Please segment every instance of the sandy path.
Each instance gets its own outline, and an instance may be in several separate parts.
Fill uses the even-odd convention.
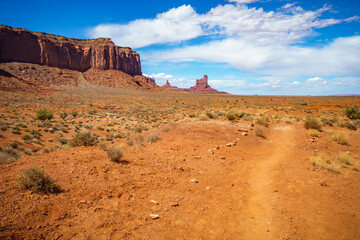
[[[254,156],[255,164],[249,174],[248,184],[250,185],[248,205],[244,212],[245,216],[246,227],[244,235],[245,239],[260,239],[279,238],[278,224],[281,219],[276,219],[274,209],[276,202],[275,198],[278,190],[273,188],[273,180],[275,173],[274,167],[280,162],[287,161],[289,156],[293,150],[294,143],[292,139],[294,132],[291,126],[275,128],[268,138],[269,144],[260,147]]]

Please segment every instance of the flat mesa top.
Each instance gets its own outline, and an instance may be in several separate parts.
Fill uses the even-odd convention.
[[[62,43],[71,43],[80,45],[84,46],[97,45],[112,45],[116,46],[113,41],[109,38],[104,38],[86,39],[82,39],[70,38],[58,35],[45,33],[43,32],[36,32],[21,28],[17,28],[0,24],[0,35],[2,31],[3,32],[7,31],[18,32],[27,32],[36,36],[40,38],[45,38],[50,40],[50,41]],[[133,50],[129,47],[121,47],[117,46],[122,49]]]

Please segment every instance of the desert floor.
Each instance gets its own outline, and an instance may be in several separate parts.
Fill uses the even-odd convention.
[[[7,162],[3,157],[0,167],[0,239],[360,239],[360,137],[359,122],[347,119],[343,112],[346,105],[360,105],[360,97],[213,96],[179,93],[155,93],[101,89],[74,89],[46,94],[35,94],[0,92],[0,151],[11,150],[20,157]],[[54,194],[41,194],[18,188],[18,181],[24,170],[34,166],[39,167],[55,180],[62,192]],[[85,131],[95,133],[99,142],[96,146],[70,147],[68,143],[74,134]],[[110,161],[105,150],[113,146],[119,147],[124,154],[121,163]],[[323,124],[320,131],[306,130],[303,123],[309,116],[316,117]],[[54,118],[46,121],[36,120],[36,112],[43,107],[54,113]],[[244,115],[229,121],[226,116],[233,108]],[[348,141],[340,143],[334,140],[340,132]],[[62,119],[59,115],[64,112],[68,114]],[[159,215],[155,220],[150,214]]]

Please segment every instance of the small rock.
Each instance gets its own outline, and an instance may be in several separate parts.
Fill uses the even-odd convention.
[[[241,134],[244,136],[248,136],[248,133],[244,132]]]
[[[157,214],[150,214],[150,217],[153,219],[158,219],[159,217],[159,215]]]
[[[150,202],[156,205],[160,204],[158,202],[154,200],[150,200]]]
[[[231,143],[227,143],[226,145],[227,147],[231,147],[236,146],[236,143],[232,142]]]
[[[225,160],[227,158],[225,156],[221,156],[220,158]]]
[[[275,189],[277,190],[272,191],[274,192],[278,192],[280,190]]]
[[[214,153],[212,149],[210,149],[207,151],[211,154],[215,154]]]
[[[177,203],[170,203],[170,206],[173,207],[178,207],[180,205]]]
[[[210,187],[206,187],[206,190],[210,190]]]
[[[201,159],[201,157],[197,155],[194,155],[194,158],[199,159]]]
[[[319,183],[321,186],[328,186],[326,182],[324,181],[323,181]]]
[[[198,181],[194,178],[195,179],[191,179],[190,182],[194,183],[198,183]]]

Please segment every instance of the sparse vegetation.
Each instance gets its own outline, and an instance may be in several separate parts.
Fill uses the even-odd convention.
[[[358,106],[354,105],[350,106],[346,106],[344,112],[346,116],[350,119],[354,120],[356,119],[360,119],[360,110]]]
[[[26,169],[23,174],[18,180],[18,184],[21,189],[28,189],[32,191],[32,192],[44,194],[52,193],[56,193],[60,191],[59,187],[56,185],[54,180],[49,176],[41,169],[37,167],[31,167],[33,168]]]
[[[49,120],[53,118],[53,113],[46,110],[48,109],[44,108],[39,110],[36,112],[36,119],[46,121],[44,120]]]
[[[9,148],[6,148],[2,149],[1,147],[0,152],[0,164],[5,164],[10,163],[16,160],[20,157],[13,149]]]
[[[309,129],[308,131],[310,136],[315,137],[320,137],[320,132],[318,130],[314,129]]]
[[[320,156],[316,156],[310,157],[310,162],[311,160],[312,165],[324,170],[326,170],[332,173],[340,173],[342,168],[349,168],[355,171],[359,171],[359,162],[354,160],[354,159],[350,154],[349,152],[340,152],[337,156],[330,158],[327,157],[323,154],[318,155]]]
[[[322,126],[322,124],[319,120],[314,117],[309,117],[305,120],[304,125],[304,127],[307,129],[312,129],[321,130]]]
[[[93,146],[97,144],[97,136],[88,132],[78,132],[80,133],[76,133],[69,142],[69,144],[71,147],[84,146]]]
[[[242,112],[237,109],[234,109],[230,110],[230,111],[226,113],[226,118],[229,120],[234,120],[238,118],[242,118],[245,114],[245,112]]]
[[[349,145],[349,141],[348,136],[345,132],[341,132],[335,131],[332,134],[332,139],[338,143],[342,145]]]
[[[118,162],[120,162],[123,156],[123,154],[121,150],[119,149],[121,148],[116,147],[112,147],[106,150],[107,155],[111,161]]]
[[[257,125],[254,129],[255,135],[259,137],[265,138],[264,132],[262,128],[261,127],[257,127]]]

